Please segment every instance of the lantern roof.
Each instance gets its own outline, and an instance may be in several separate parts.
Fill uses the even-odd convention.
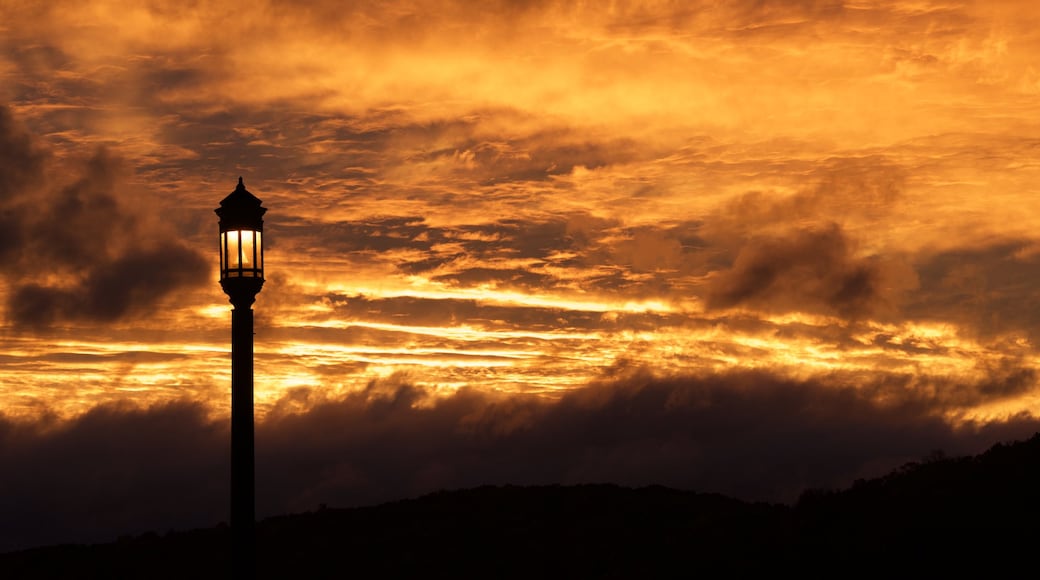
[[[241,226],[257,228],[262,227],[262,216],[268,209],[261,207],[262,201],[247,190],[244,185],[242,177],[240,177],[235,190],[220,202],[220,206],[215,211],[225,225]]]

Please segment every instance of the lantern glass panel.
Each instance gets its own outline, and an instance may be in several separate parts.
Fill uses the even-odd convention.
[[[263,264],[262,239],[261,232],[250,230],[230,230],[221,234],[221,252],[222,272],[225,278],[232,277],[262,277]]]
[[[227,244],[228,270],[237,270],[240,266],[241,262],[240,257],[240,245],[239,240],[241,231],[236,230],[227,232]]]
[[[254,268],[255,261],[254,256],[254,252],[255,248],[254,239],[255,232],[243,230],[238,232],[240,237],[240,267],[244,269],[250,269]]]

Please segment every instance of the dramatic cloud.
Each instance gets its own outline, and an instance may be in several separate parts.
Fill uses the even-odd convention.
[[[43,153],[34,147],[30,135],[21,127],[17,123],[6,106],[0,109],[0,137],[3,149],[4,174],[2,194],[6,202],[14,193],[40,177],[44,157]]]
[[[1034,339],[1040,332],[1040,317],[1029,305],[1036,300],[1040,281],[1040,249],[1033,240],[1002,240],[987,246],[949,250],[922,257],[917,269],[921,279],[921,290],[914,294],[914,303],[908,308],[912,316],[937,320],[956,321],[967,329],[988,336],[999,336],[1022,332]]]
[[[719,272],[709,287],[707,304],[711,308],[723,308],[744,305],[780,312],[805,311],[839,315],[848,318],[859,318],[891,305],[898,292],[917,284],[912,271],[877,258],[856,256],[841,229],[834,225],[828,228],[796,231],[786,237],[753,239],[741,248],[731,269]]]
[[[165,295],[199,283],[208,269],[199,252],[147,230],[158,215],[138,215],[139,207],[125,207],[115,193],[122,163],[102,148],[73,171],[74,181],[61,183],[65,173],[34,142],[24,130],[16,126],[6,106],[0,109],[0,138],[5,159],[3,188],[0,192],[5,225],[0,256],[4,259],[4,275],[10,287],[7,302],[7,318],[16,326],[42,327],[70,321],[113,321],[156,305]]]
[[[655,484],[722,493],[748,500],[793,502],[804,489],[847,486],[856,478],[877,476],[938,450],[954,455],[980,452],[994,442],[1027,438],[1040,424],[1025,416],[1003,425],[950,427],[905,384],[877,385],[865,392],[848,386],[786,380],[760,373],[657,378],[643,371],[625,371],[622,377],[602,381],[553,403],[535,398],[502,397],[467,389],[441,399],[398,378],[369,384],[364,391],[328,401],[318,390],[299,389],[281,400],[257,431],[257,488],[259,517],[316,509],[321,504],[339,507],[370,504],[437,491],[489,484],[529,484],[613,482],[633,486]],[[0,549],[57,541],[106,541],[124,533],[213,525],[226,519],[227,423],[211,421],[197,404],[179,403],[149,408],[99,407],[73,422],[30,425],[0,420],[0,457],[6,467],[0,479],[3,519]],[[958,385],[962,391],[989,392],[988,386]]]

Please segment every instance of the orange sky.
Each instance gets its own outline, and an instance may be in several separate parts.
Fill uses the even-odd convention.
[[[914,408],[917,416],[955,426],[1033,422],[1040,411],[1036,378],[1040,268],[1040,13],[1030,0],[1010,1],[572,2],[178,2],[0,2],[0,328],[0,411],[12,422],[71,420],[97,407],[191,401],[218,418],[228,411],[230,306],[217,283],[216,207],[240,177],[266,207],[267,282],[255,305],[257,413],[298,414],[381,386],[408,385],[422,393],[417,408],[472,390],[490,397],[587,395],[631,381],[707,380],[746,373],[856,394],[879,408]]]

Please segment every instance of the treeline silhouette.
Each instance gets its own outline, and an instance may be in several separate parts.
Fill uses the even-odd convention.
[[[438,493],[371,507],[332,509],[269,518],[258,524],[258,578],[623,578],[756,577],[779,573],[832,578],[954,574],[959,577],[974,573],[993,577],[1033,568],[1040,538],[1040,432],[1028,440],[997,444],[978,456],[948,457],[938,452],[877,479],[861,480],[844,490],[807,490],[794,505],[743,502],[726,496],[658,487],[628,488],[614,485],[490,486]],[[49,546],[0,555],[0,578],[229,578],[229,529],[222,524],[213,528],[126,537],[107,544]]]

